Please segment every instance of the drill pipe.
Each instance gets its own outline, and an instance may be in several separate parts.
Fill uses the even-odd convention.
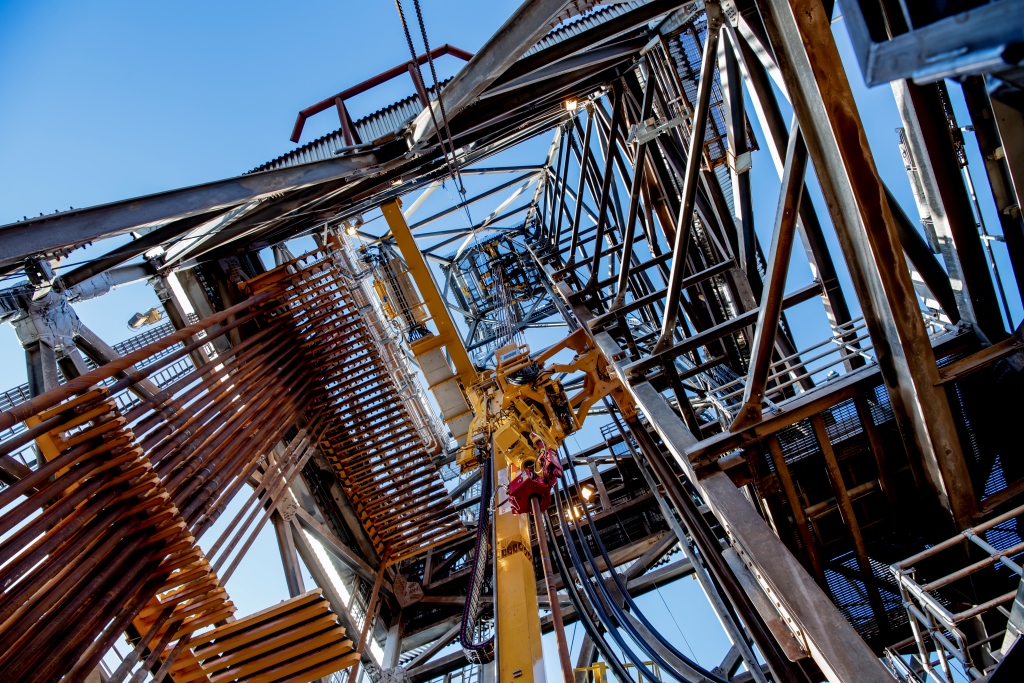
[[[271,372],[277,375],[265,384],[261,384],[243,404],[244,408],[236,411],[212,434],[195,448],[195,454],[186,461],[180,460],[186,453],[182,450],[175,459],[183,465],[180,469],[174,468],[166,484],[167,489],[171,494],[177,506],[183,501],[182,493],[187,494],[194,490],[195,478],[206,462],[221,452],[221,447],[226,443],[234,443],[249,436],[240,429],[234,430],[260,414],[269,401],[268,412],[282,405],[282,399],[288,396],[289,379],[294,378],[296,374],[305,372],[301,363],[292,363],[293,367],[286,373],[280,369]],[[187,487],[186,480],[193,480]]]
[[[241,391],[252,383],[253,375],[259,373],[265,374],[271,370],[271,366],[263,362],[272,352],[269,347],[262,351],[262,356],[240,368],[235,376],[221,381],[213,376],[206,378],[197,386],[186,392],[187,399],[180,409],[164,417],[165,422],[158,426],[150,426],[149,430],[140,436],[139,444],[149,452],[150,460],[159,468],[164,455],[162,451],[166,438],[191,426],[196,422],[208,417],[206,411],[212,406],[216,408],[225,400],[230,399],[230,391]]]
[[[179,378],[152,397],[130,408],[124,417],[129,423],[144,422],[139,418],[159,419],[163,412],[157,409],[167,401],[173,398],[184,388],[206,375],[218,377],[226,373],[229,369],[238,365],[266,346],[274,344],[289,331],[284,327],[269,327],[242,341],[238,346],[232,348],[232,355],[230,359],[217,358],[217,362],[204,365],[200,368],[196,368]],[[256,344],[272,332],[276,332],[268,341],[261,345]],[[223,367],[217,369],[218,364]]]
[[[271,436],[265,439],[253,432],[238,434],[232,442],[215,458],[211,458],[209,465],[199,472],[210,471],[209,475],[196,476],[189,488],[197,490],[191,503],[181,512],[192,527],[198,519],[193,515],[197,510],[203,513],[216,502],[215,494],[219,484],[219,475],[224,474],[224,481],[231,481],[246,462],[259,457],[261,453],[260,443],[276,443],[298,418],[302,411],[295,394],[291,394],[285,389],[281,395],[272,400],[280,407],[270,407],[264,415],[264,424],[260,425],[259,430],[266,428],[271,430]],[[296,387],[300,396],[306,389],[308,382]],[[243,450],[241,442],[249,440],[251,435],[252,439]],[[245,457],[235,457],[233,461],[230,456],[243,453]],[[278,426],[274,426],[276,420]]]
[[[220,494],[212,507],[197,523],[194,533],[197,540],[213,525],[245,484],[249,480],[260,463],[260,458],[253,458],[247,464],[243,471],[236,476],[232,485],[225,491]],[[319,415],[311,421],[315,427],[319,419]],[[284,454],[287,455],[292,447],[290,443]],[[292,444],[301,437],[297,436],[292,440]],[[293,425],[289,424],[285,426],[289,429]],[[302,429],[300,435],[308,430]],[[211,550],[211,557],[215,551]]]
[[[301,459],[294,464],[287,474],[280,477],[276,480],[274,487],[269,493],[269,505],[263,510],[263,514],[238,553],[223,574],[225,582],[232,575],[237,566],[281,502],[283,496],[280,495],[304,464],[311,452],[307,449],[303,451]],[[225,551],[220,561],[225,560],[231,549]],[[263,509],[257,506],[256,511]]]
[[[137,351],[133,352],[69,381],[54,389],[0,414],[0,431],[4,431],[32,416],[47,410],[107,379],[158,352],[164,350],[193,335],[208,328],[232,315],[236,314],[268,299],[272,296],[272,292],[264,292],[228,309],[158,340]],[[126,377],[122,382],[131,384]]]
[[[265,475],[262,480],[253,490],[236,514],[225,527],[222,533],[206,553],[208,558],[216,557],[219,549],[239,523],[246,512],[256,500],[260,498],[267,489],[267,479]],[[288,445],[279,458],[279,465],[291,463],[296,452],[306,447],[310,442],[315,443],[319,438],[309,436],[309,429],[303,428],[296,435]],[[242,526],[248,526],[250,519]],[[314,431],[318,425],[314,424]]]
[[[194,414],[182,420],[176,418],[167,424],[174,425],[169,434],[164,435],[165,429],[161,428],[162,439],[150,451],[150,457],[161,476],[167,478],[187,458],[189,453],[198,450],[209,436],[227,428],[239,411],[238,406],[248,405],[253,399],[274,386],[263,381],[276,370],[272,366],[264,365],[249,369],[245,374],[240,374],[237,381],[229,384],[225,382],[214,386],[209,393],[210,402],[203,400],[197,402]]]

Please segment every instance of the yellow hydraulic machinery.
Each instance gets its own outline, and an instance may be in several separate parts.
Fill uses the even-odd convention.
[[[466,391],[475,414],[466,444],[456,460],[464,472],[484,465],[485,473],[474,570],[483,575],[486,520],[492,489],[498,493],[493,503],[494,533],[493,539],[497,674],[499,683],[539,683],[545,680],[528,514],[534,515],[564,678],[573,681],[541,514],[550,506],[551,493],[563,473],[557,451],[566,437],[581,427],[593,403],[612,393],[629,406],[619,381],[607,372],[607,362],[584,329],[577,331],[556,345],[533,357],[525,345],[511,344],[496,350],[495,370],[482,373],[481,381]],[[463,620],[463,646],[471,656],[483,649],[482,659],[488,655],[487,644],[476,644],[466,637],[473,622],[480,582],[473,580]],[[567,394],[557,374],[583,372],[583,386],[573,395]],[[576,353],[569,363],[546,363],[567,348]]]
[[[418,291],[416,301],[423,300],[431,329],[419,317],[416,322],[424,327],[414,335],[406,335],[409,347],[440,407],[444,421],[450,429],[452,436],[460,445],[464,443],[472,414],[462,389],[477,382],[477,373],[422,254],[419,250],[402,213],[400,200],[395,200],[381,206],[382,213],[389,226],[394,241],[403,258],[406,284],[411,279]]]
[[[463,473],[476,468],[488,454],[492,443],[496,452],[526,480],[544,478],[545,451],[557,449],[567,436],[581,427],[592,405],[603,397],[613,393],[624,402],[629,403],[619,381],[607,372],[607,362],[585,330],[581,329],[532,358],[527,345],[511,344],[497,350],[495,354],[495,370],[482,373],[480,382],[467,390],[468,397],[474,412],[466,445],[460,451],[457,461]],[[556,375],[584,372],[584,384],[573,396],[569,397]],[[544,364],[567,348],[576,354],[569,363]]]
[[[534,517],[565,683],[574,683],[542,517],[563,470],[557,453],[565,438],[581,428],[592,405],[611,394],[627,418],[636,413],[626,392],[608,369],[608,363],[586,330],[581,329],[532,357],[526,344],[510,343],[495,351],[495,370],[475,369],[403,216],[400,202],[394,201],[380,207],[402,258],[399,266],[380,245],[373,257],[380,296],[407,328],[406,339],[460,447],[457,461],[463,473],[483,467],[480,514],[471,577],[459,639],[469,660],[480,664],[496,658],[498,683],[543,683],[545,679],[538,604],[528,512]],[[494,559],[495,638],[476,642],[480,593],[489,554]],[[569,395],[559,376],[583,373],[583,385]],[[419,300],[426,302],[427,318],[416,313]],[[554,362],[559,355],[572,356],[568,362]]]

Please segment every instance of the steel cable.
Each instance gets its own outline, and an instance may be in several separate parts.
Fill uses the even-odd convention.
[[[457,189],[465,201],[466,191],[459,172],[455,152],[454,142],[440,89],[440,83],[438,79],[420,6],[419,0],[413,0],[414,7],[420,28],[425,50],[433,81],[433,86],[436,93],[444,127],[444,133],[447,139],[449,148],[452,153],[452,161],[455,168],[455,175],[453,179],[457,184]],[[435,118],[434,123],[436,129],[437,123]],[[468,215],[469,210],[465,207]]]
[[[451,156],[449,157],[444,131],[438,123],[433,106],[428,102],[426,107],[430,112],[431,117],[438,138],[438,142],[448,170],[462,198],[462,207],[472,227],[473,223],[468,206],[465,201],[466,192],[460,178],[455,160],[455,149],[453,145],[453,141],[449,138]],[[422,73],[404,11],[400,0],[395,0],[396,6],[408,47],[410,51],[411,62],[422,85],[424,82]],[[426,33],[418,2],[414,2],[418,16],[427,54],[434,80],[434,90],[441,104],[440,85],[437,80],[429,47],[426,41]],[[442,114],[445,118],[445,125],[447,128],[447,121],[442,104]]]

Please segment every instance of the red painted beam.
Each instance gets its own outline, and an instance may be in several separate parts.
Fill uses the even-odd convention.
[[[306,118],[336,106],[337,99],[343,101],[349,98],[362,93],[376,86],[409,72],[409,67],[415,63],[410,60],[341,92],[331,96],[299,112],[291,137],[291,141],[297,143],[300,139]],[[445,44],[430,51],[430,59],[437,58],[443,55],[451,55],[466,61],[471,60],[474,55],[449,44]],[[415,64],[424,65],[428,60],[428,55],[424,53],[416,58]]]

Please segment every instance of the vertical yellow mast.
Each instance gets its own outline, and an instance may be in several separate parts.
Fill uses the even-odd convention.
[[[499,449],[494,449],[493,469],[497,496],[497,508],[494,519],[495,533],[495,602],[497,683],[546,683],[535,577],[532,558],[529,522],[529,515],[513,513],[507,492],[509,481],[509,465]]]
[[[497,497],[497,509],[494,516],[495,538],[495,600],[497,683],[546,683],[536,585],[531,548],[529,514],[513,514],[507,491],[509,480],[509,464],[503,454],[496,452],[492,469]],[[402,214],[399,201],[384,204],[381,209],[411,274],[437,328],[438,334],[411,344],[411,349],[418,360],[423,362],[431,352],[444,347],[450,356],[455,369],[455,377],[466,387],[476,384],[477,374],[421,253]],[[438,384],[431,387],[440,402],[444,392]],[[453,432],[458,438],[460,432],[453,428]]]

